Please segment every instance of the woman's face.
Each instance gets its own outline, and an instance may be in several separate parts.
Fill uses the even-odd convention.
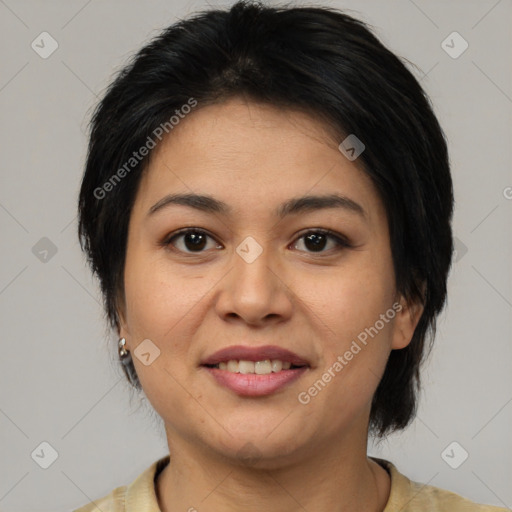
[[[332,140],[321,123],[304,114],[235,99],[222,104],[200,108],[181,121],[153,152],[151,163],[141,181],[130,220],[125,271],[125,301],[120,335],[126,337],[141,384],[148,398],[165,423],[170,444],[183,442],[197,450],[234,459],[249,448],[266,464],[278,464],[310,456],[340,440],[365,440],[372,397],[384,370],[390,350],[405,347],[411,339],[415,325],[396,290],[385,210],[369,178],[337,148],[340,141]],[[197,200],[188,205],[161,201],[172,194],[209,196],[209,201]],[[327,207],[314,200],[293,206],[293,201],[308,196],[326,197],[335,195],[345,198]],[[293,359],[278,349],[293,351],[301,368],[284,370],[271,361]],[[274,346],[273,350],[215,355],[219,350],[235,346],[253,349]],[[226,369],[203,366],[212,355],[217,362],[244,359],[238,367],[234,362]],[[184,228],[193,228],[189,234],[175,234]],[[331,230],[335,236],[321,234],[318,230]],[[251,366],[250,360],[271,360]],[[336,235],[349,245],[338,244]],[[248,376],[244,371],[264,373]]]

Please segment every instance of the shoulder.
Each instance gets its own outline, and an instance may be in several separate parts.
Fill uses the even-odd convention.
[[[125,505],[125,501],[127,486],[123,486],[115,489],[109,494],[86,505],[72,512],[125,512],[126,508]]]
[[[97,499],[82,507],[72,512],[143,512],[147,510],[153,512],[158,512],[159,508],[155,488],[155,479],[162,470],[168,463],[170,459],[169,454],[153,463],[138,476],[131,484],[118,487],[104,497]]]
[[[382,459],[372,458],[386,468],[390,474],[391,480],[391,487],[388,502],[383,512],[394,512],[398,510],[402,512],[505,512],[510,509],[500,507],[476,503],[454,492],[447,490],[413,481],[398,471],[398,469],[389,461]]]
[[[504,512],[510,510],[505,508],[477,503],[470,500],[454,492],[429,485],[421,484],[417,482],[411,482],[410,491],[410,508],[405,507],[404,511],[419,512],[428,511],[451,512]]]

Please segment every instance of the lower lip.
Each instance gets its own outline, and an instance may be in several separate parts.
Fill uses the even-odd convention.
[[[262,396],[269,395],[279,390],[297,379],[307,371],[308,367],[303,367],[291,370],[283,370],[279,372],[264,375],[235,373],[210,367],[203,366],[215,379],[220,384],[228,388],[241,396]]]

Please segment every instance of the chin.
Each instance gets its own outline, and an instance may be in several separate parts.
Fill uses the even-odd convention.
[[[260,432],[250,435],[247,431],[242,435],[224,438],[225,442],[211,448],[225,460],[231,464],[258,469],[275,469],[282,468],[296,463],[305,457],[307,449],[306,444],[300,444],[297,434],[281,432],[279,437],[273,431],[270,437],[267,430],[264,432]]]

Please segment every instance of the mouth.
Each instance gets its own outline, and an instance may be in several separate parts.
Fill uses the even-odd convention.
[[[288,350],[275,346],[254,347],[238,346],[232,346],[221,350],[213,354],[203,361],[200,366],[206,369],[217,383],[241,396],[262,396],[271,394],[291,383],[305,373],[310,367],[308,361]]]
[[[201,362],[201,365],[230,372],[247,374],[251,373],[262,374],[276,373],[281,371],[299,368],[309,366],[309,362],[295,353],[281,347],[270,345],[255,347],[238,345],[227,347],[216,352],[209,356]]]
[[[266,360],[257,361],[241,360],[234,360],[222,361],[216,364],[206,364],[202,366],[210,368],[214,368],[232,373],[267,375],[274,373],[278,373],[282,371],[293,370],[300,368],[304,368],[308,365],[296,365],[288,361],[266,359]]]

